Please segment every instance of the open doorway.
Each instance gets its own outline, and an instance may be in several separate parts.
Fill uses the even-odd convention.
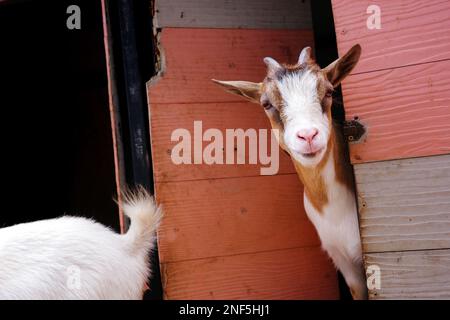
[[[0,38],[2,45],[0,67],[3,83],[0,99],[3,126],[1,126],[2,148],[2,164],[3,202],[14,203],[15,211],[1,210],[0,227],[59,216],[66,214],[90,217],[118,231],[119,227],[118,209],[113,200],[116,193],[111,125],[108,102],[107,80],[103,40],[101,8],[100,1],[83,0],[71,1],[21,0],[0,2]],[[66,25],[68,5],[77,4],[81,9],[81,30],[69,30]]]

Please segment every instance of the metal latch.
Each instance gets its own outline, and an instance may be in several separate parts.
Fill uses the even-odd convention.
[[[354,119],[349,121],[344,121],[343,127],[343,131],[345,139],[349,142],[354,142],[352,143],[360,142],[360,139],[365,135],[367,131],[365,126],[360,122],[358,117],[354,117]]]

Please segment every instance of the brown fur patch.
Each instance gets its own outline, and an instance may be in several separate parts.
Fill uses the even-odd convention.
[[[354,180],[353,169],[349,160],[348,146],[345,142],[341,127],[335,123],[333,123],[333,131],[335,136],[334,159],[334,163],[336,175],[336,179],[350,190],[355,190]]]
[[[268,78],[266,78],[263,83],[261,89],[262,93],[261,98],[261,104],[263,105],[267,102],[268,102],[279,111],[280,111],[283,105],[283,100],[276,84],[272,79]]]
[[[327,144],[327,148],[323,157],[317,166],[311,168],[303,166],[294,159],[292,158],[295,167],[300,179],[303,183],[305,192],[312,204],[317,211],[322,212],[323,207],[328,203],[327,188],[328,188],[321,174],[325,165],[327,162],[332,151],[333,152],[334,164],[334,168],[337,181],[345,186],[350,190],[354,190],[354,181],[352,168],[347,156],[347,149],[341,132],[340,131],[338,126],[333,123],[332,122],[331,127],[330,137]]]
[[[318,96],[321,101],[323,111],[327,113],[330,129],[330,135],[325,153],[317,166],[311,168],[303,166],[292,158],[297,173],[304,186],[304,191],[315,209],[319,212],[323,212],[323,207],[329,202],[327,186],[321,174],[330,156],[333,151],[334,165],[337,181],[341,183],[351,190],[354,189],[353,171],[348,159],[347,147],[344,141],[341,128],[334,123],[331,115],[332,97],[326,97],[327,91],[333,89],[326,76],[312,59],[307,62],[300,65],[283,65],[284,68],[274,75],[278,80],[290,73],[300,73],[307,70],[317,73],[319,81],[317,87]],[[264,81],[262,87],[262,94],[261,103],[271,103],[281,116],[284,102],[274,79],[267,77]],[[272,119],[272,126],[276,125],[277,127],[282,128],[281,124]]]
[[[318,165],[314,167],[305,167],[303,166],[293,158],[292,159],[293,162],[298,175],[304,186],[304,191],[312,204],[317,211],[322,212],[323,207],[328,203],[328,196],[327,187],[321,173],[330,156],[333,145],[333,139],[330,138],[327,145],[327,148],[324,155]]]
[[[332,86],[328,81],[326,77],[322,72],[318,72],[317,75],[318,79],[317,84],[317,92],[319,99],[321,103],[322,109],[323,112],[327,112],[331,111],[332,101],[332,97],[327,97],[326,95],[329,91],[333,91],[333,87]]]

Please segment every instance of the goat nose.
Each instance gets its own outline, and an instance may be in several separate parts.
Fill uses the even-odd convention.
[[[311,143],[313,140],[318,134],[319,133],[317,129],[315,128],[311,128],[309,129],[302,129],[297,132],[297,136],[300,140],[304,140],[309,143]]]

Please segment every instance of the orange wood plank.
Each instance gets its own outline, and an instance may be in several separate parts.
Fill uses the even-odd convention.
[[[154,177],[156,182],[191,180],[213,178],[248,176],[255,176],[260,175],[260,168],[269,166],[260,164],[258,156],[258,164],[250,164],[248,159],[249,151],[246,149],[246,164],[224,164],[198,164],[194,164],[193,158],[190,164],[183,164],[177,165],[172,161],[171,154],[172,149],[178,142],[171,142],[171,133],[178,128],[188,129],[191,135],[191,145],[193,154],[194,121],[201,120],[203,132],[210,128],[220,129],[225,140],[225,130],[240,128],[245,130],[254,128],[257,133],[260,128],[270,129],[270,124],[262,108],[258,105],[242,101],[233,103],[151,104],[152,148],[152,157],[154,165]],[[295,173],[290,157],[283,152],[275,141],[278,153],[279,173]],[[203,149],[211,142],[203,142]],[[233,153],[236,160],[237,149]],[[270,150],[270,141],[267,148]]]
[[[212,83],[209,79],[261,81],[265,75],[265,66],[262,59],[266,56],[271,56],[284,62],[296,62],[300,51],[304,46],[313,46],[313,36],[311,30],[271,30],[215,29],[165,28],[162,32],[161,43],[165,53],[166,66],[163,78],[153,86],[149,86],[149,101],[151,105],[155,103],[221,102],[242,101],[239,97],[231,95]]]
[[[358,73],[420,63],[436,61],[450,58],[450,1],[446,0],[415,1],[405,0],[379,0],[375,1],[369,0],[356,1],[352,0],[332,0],[337,41],[339,54],[343,55],[352,46],[357,43],[361,43],[362,49],[361,58],[353,73]],[[378,5],[381,10],[381,29],[375,29],[369,30],[367,26],[367,19],[371,15],[365,12],[370,5]]]
[[[331,262],[319,247],[312,247],[308,248],[297,248],[259,253],[222,257],[217,257],[190,261],[161,264],[165,299],[203,299],[207,300],[220,299],[337,299],[339,296],[336,272]]]
[[[166,262],[245,253],[295,247],[316,246],[320,243],[314,228],[306,216],[303,206],[303,190],[296,174],[288,175],[206,180],[156,184],[156,197],[165,210],[165,217],[159,231],[159,252],[161,262]]]
[[[350,145],[351,161],[356,163],[442,154],[450,153],[450,77],[450,60],[375,72],[353,75],[347,78],[343,83],[344,102],[348,119],[358,116],[368,127],[368,134],[364,143]]]

